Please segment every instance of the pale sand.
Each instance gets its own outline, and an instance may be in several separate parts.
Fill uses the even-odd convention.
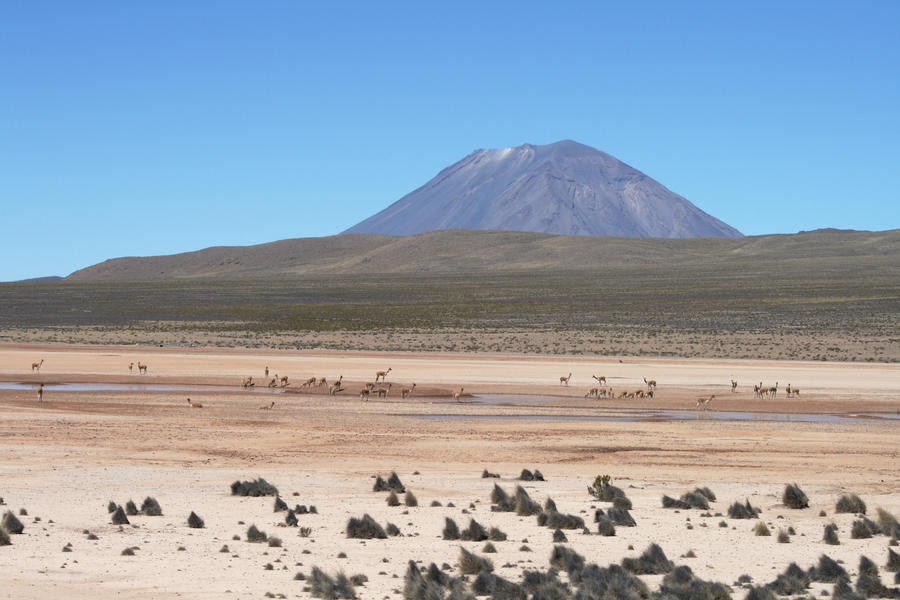
[[[849,539],[853,515],[834,515],[834,503],[841,493],[856,492],[868,503],[870,516],[879,505],[900,517],[900,420],[858,420],[846,422],[719,421],[705,415],[690,420],[625,422],[507,419],[514,414],[564,418],[630,413],[630,409],[692,409],[697,395],[717,394],[711,409],[821,414],[900,411],[900,367],[891,365],[591,358],[236,351],[190,349],[0,345],[0,380],[11,382],[128,382],[229,385],[234,391],[66,392],[48,385],[43,405],[31,390],[0,390],[3,497],[10,509],[27,508],[26,531],[0,550],[0,567],[6,578],[0,597],[259,598],[267,592],[308,599],[293,574],[318,566],[327,572],[366,573],[370,582],[356,590],[361,598],[400,598],[407,559],[456,565],[460,544],[479,553],[483,543],[442,541],[440,535],[447,515],[464,528],[471,516],[510,535],[492,557],[499,574],[518,582],[522,568],[547,569],[552,530],[538,527],[535,518],[490,512],[489,492],[496,480],[479,478],[483,467],[503,475],[499,485],[511,492],[521,468],[540,469],[549,481],[523,484],[536,502],[552,496],[561,511],[581,515],[594,533],[592,500],[584,490],[597,474],[606,473],[632,498],[637,528],[619,527],[613,538],[567,531],[570,546],[601,566],[638,554],[651,542],[659,543],[672,561],[690,566],[698,576],[731,584],[743,572],[765,584],[794,560],[806,569],[826,552],[855,575],[861,553],[884,565],[888,538]],[[747,499],[763,509],[773,537],[754,537],[755,522],[699,516],[703,512],[662,510],[661,495],[677,496],[697,485],[709,485],[719,496],[710,511],[725,513],[730,502]],[[273,498],[230,497],[230,482],[259,476],[278,486],[287,504],[316,505],[319,514],[298,517],[313,533],[299,538],[297,529],[277,527],[285,514],[272,512]],[[656,398],[644,400],[584,400],[593,373],[606,375],[614,389],[642,389],[644,376],[660,382]],[[404,537],[362,542],[344,537],[346,519],[366,513],[399,526]],[[108,501],[140,503],[149,494],[161,502],[165,517],[134,517],[137,528],[111,526],[106,509]],[[468,393],[552,394],[546,402],[499,406],[452,402],[448,394],[462,385]],[[416,495],[420,506],[388,508],[384,493],[372,493],[373,473],[388,475],[393,469]],[[236,388],[239,378],[252,374],[261,380],[264,366],[291,377],[290,391],[276,396]],[[355,394],[362,383],[388,367],[393,388],[388,400],[361,402]],[[294,387],[308,376],[344,377],[348,391],[332,399],[321,389],[300,393]],[[230,539],[252,523],[283,540],[283,550]],[[811,499],[811,508],[798,511],[781,506],[781,492],[785,483],[797,481]],[[840,547],[821,543],[823,525],[834,520],[840,527]],[[753,399],[752,383],[780,386],[778,398]],[[206,530],[191,530],[184,522],[192,509],[206,521]],[[129,375],[126,364],[140,360],[151,367],[148,376]],[[790,544],[777,544],[774,534],[792,525],[797,531]],[[416,395],[400,401],[398,387],[416,381]],[[415,415],[480,415],[500,418],[423,418]],[[802,389],[801,398],[784,398],[787,382]],[[30,363],[45,358],[41,374],[31,374]],[[119,556],[127,546],[140,546],[133,557]],[[81,530],[92,530],[101,539],[87,542]],[[190,409],[185,397],[204,403],[204,409]],[[739,393],[730,394],[730,377],[740,381]],[[433,499],[457,508],[428,507]],[[256,409],[274,398],[274,411]],[[570,387],[557,382],[572,371]],[[662,576],[646,576],[652,588]],[[525,537],[532,552],[519,551]],[[691,549],[697,558],[678,558]]]

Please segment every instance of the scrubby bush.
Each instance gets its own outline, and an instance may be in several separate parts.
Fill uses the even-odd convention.
[[[784,530],[779,530],[777,537],[778,543],[790,543],[790,536],[788,532]]]
[[[624,491],[610,483],[611,479],[609,475],[598,475],[595,479],[593,485],[588,487],[588,493],[596,499],[601,501],[612,502],[617,497],[625,497]]]
[[[20,520],[10,511],[6,511],[0,521],[0,527],[10,534],[22,534],[24,530],[24,526]]]
[[[191,528],[204,528],[205,524],[202,518],[201,518],[192,510],[187,520],[188,526]]]
[[[787,568],[784,573],[778,575],[775,581],[770,583],[766,586],[779,595],[795,595],[804,593],[809,586],[810,582],[810,576],[795,563],[791,563]]]
[[[555,529],[552,535],[552,542],[559,544],[568,542],[567,536],[565,534],[561,529]]]
[[[247,542],[258,543],[266,542],[268,538],[267,534],[256,527],[255,524],[251,524],[248,529],[246,534]]]
[[[508,538],[507,534],[502,531],[496,527],[491,527],[488,532],[488,536],[491,541],[506,541]]]
[[[801,490],[797,484],[788,484],[785,488],[782,497],[783,504],[789,508],[798,509],[808,508],[809,504],[809,500],[805,493]]]
[[[268,538],[267,542],[269,547],[278,547],[278,548],[282,547],[282,540],[277,537],[273,536]]]
[[[483,478],[500,478],[499,474],[492,473],[490,472],[486,469],[484,469],[481,476]]]
[[[460,532],[457,525],[454,520],[449,517],[445,517],[445,526],[443,530],[443,540],[460,540]]]
[[[470,519],[469,526],[461,532],[460,539],[464,541],[483,541],[488,539],[488,534],[483,526],[473,519]]]
[[[680,498],[681,501],[685,503],[691,508],[695,508],[705,510],[709,510],[708,498],[703,494],[695,492],[685,492]]]
[[[493,544],[493,543],[489,541],[489,542],[486,543],[482,549],[483,554],[484,553],[495,553],[497,552],[496,548]]]
[[[622,562],[622,567],[628,571],[637,574],[658,574],[667,573],[673,569],[674,563],[668,559],[659,545],[652,543],[639,558],[625,558]]]
[[[556,512],[547,513],[543,512],[538,515],[537,521],[540,526],[544,526],[555,529],[583,529],[585,525],[583,519],[578,516]]]
[[[118,506],[112,515],[111,520],[112,524],[117,525],[122,525],[131,524],[121,506]]]
[[[113,501],[108,502],[107,510],[108,508],[108,513],[114,513],[118,505]]]
[[[534,480],[534,476],[532,472],[527,469],[523,469],[519,477],[519,480],[526,481],[532,481]]]
[[[761,521],[759,521],[754,528],[754,534],[757,536],[769,536],[771,535],[770,531],[765,523]]]
[[[900,524],[896,518],[889,512],[879,507],[876,510],[878,524],[883,534],[889,536],[900,537]]]
[[[835,511],[838,513],[852,513],[865,514],[867,508],[863,500],[855,494],[849,494],[840,497],[837,502]]]
[[[257,497],[262,496],[277,496],[278,492],[277,488],[269,483],[263,478],[259,478],[255,480],[243,481],[236,481],[231,484],[231,491],[232,495]]]
[[[4,528],[0,527],[0,546],[6,546],[11,545],[11,539],[8,533]]]
[[[396,472],[392,472],[390,476],[387,481],[387,485],[389,489],[393,490],[398,493],[405,493],[405,488],[401,481]]]
[[[404,502],[407,507],[418,507],[418,502],[416,496],[410,491],[406,491],[404,498]]]
[[[514,504],[515,512],[520,516],[531,516],[541,512],[541,507],[539,503],[533,501],[521,486],[517,486],[515,491]]]
[[[864,518],[860,520],[854,521],[851,528],[851,538],[856,539],[860,539],[871,538],[873,534],[872,527],[868,524],[872,521],[867,522],[867,519]]]
[[[833,583],[841,579],[849,581],[849,576],[844,568],[828,556],[824,554],[819,557],[818,564],[810,569],[809,576],[813,581],[828,583]]]
[[[658,594],[664,598],[673,598],[679,600],[731,600],[730,589],[722,583],[706,581],[696,577],[688,566],[678,566],[664,577]]]
[[[888,558],[886,566],[886,570],[892,572],[900,572],[900,554],[888,548]]]
[[[289,509],[285,516],[285,524],[290,527],[295,527],[299,525],[299,521],[293,509]]]
[[[545,481],[544,477],[540,471],[536,469],[533,473],[533,477],[535,481]]]
[[[385,528],[385,531],[388,536],[393,537],[400,536],[401,533],[398,527],[392,523],[388,522]]]
[[[618,508],[626,510],[632,510],[632,503],[630,499],[624,496],[615,496],[612,501],[614,508]]]
[[[757,508],[752,506],[748,500],[743,504],[736,502],[728,508],[728,517],[735,519],[749,519],[756,518],[761,511]]]
[[[595,564],[590,564],[582,571],[579,584],[575,597],[581,599],[636,599],[648,598],[650,594],[648,587],[641,579],[632,575],[620,566],[613,564],[606,568],[601,568]]]
[[[663,495],[662,500],[662,504],[663,508],[686,510],[692,508],[690,504],[682,500],[673,498],[667,495]]]
[[[387,497],[386,502],[388,506],[392,507],[399,506],[400,502],[398,497],[396,493],[392,490]]]
[[[595,519],[598,525],[598,533],[602,536],[610,537],[615,535],[615,528],[613,523],[607,516],[603,515]]]
[[[472,575],[485,571],[489,572],[493,571],[493,563],[484,557],[480,557],[461,547],[459,560],[460,568],[462,573]]]
[[[135,516],[139,514],[139,510],[133,500],[128,500],[124,508],[125,512],[127,516]]]
[[[834,523],[825,525],[824,529],[824,533],[823,540],[826,544],[833,545],[840,545],[840,542],[837,535],[837,527]]]
[[[326,600],[337,600],[341,599],[352,600],[356,598],[356,594],[352,583],[348,577],[342,573],[339,573],[333,578],[317,567],[313,567],[308,580],[310,584],[310,592],[313,597],[322,598]]]
[[[365,514],[360,518],[349,518],[346,528],[346,535],[348,538],[369,539],[385,539],[387,535],[383,527],[376,522],[370,515]]]
[[[156,499],[150,496],[146,497],[141,506],[141,513],[146,516],[162,516],[163,513],[160,505]]]
[[[288,505],[280,496],[276,496],[274,503],[274,512],[288,511]]]

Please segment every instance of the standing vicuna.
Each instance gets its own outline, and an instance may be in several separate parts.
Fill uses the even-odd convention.
[[[572,374],[571,372],[566,376],[562,376],[559,378],[560,384],[561,385],[565,384],[567,387],[569,383],[570,378],[571,379]]]
[[[31,367],[33,372],[38,372],[39,374],[42,365],[45,359],[41,359],[40,362],[35,362],[31,364]]]

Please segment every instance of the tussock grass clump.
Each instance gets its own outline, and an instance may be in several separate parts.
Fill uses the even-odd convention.
[[[709,505],[707,497],[703,494],[695,492],[685,492],[680,498],[681,501],[687,504],[692,508],[707,510],[709,509]]]
[[[410,491],[406,491],[404,498],[404,502],[407,507],[418,507],[418,501],[415,495]]]
[[[109,514],[114,513],[118,505],[113,501],[110,501],[107,506],[108,512]]]
[[[392,523],[388,522],[385,528],[385,531],[389,537],[393,537],[400,536],[401,533],[398,527]]]
[[[387,505],[391,507],[395,507],[400,505],[399,499],[395,491],[392,490],[388,496],[386,500]]]
[[[518,479],[522,481],[534,481],[534,475],[531,471],[527,469],[523,469]]]
[[[387,481],[387,485],[389,489],[393,490],[398,493],[403,493],[406,491],[404,486],[401,481],[396,472],[392,472]]]
[[[580,583],[575,596],[577,598],[592,598],[627,599],[634,600],[650,598],[650,593],[648,587],[641,579],[630,574],[621,566],[613,564],[606,568],[601,568],[595,564],[589,564],[582,572],[580,576]]]
[[[618,508],[614,506],[608,510],[607,515],[612,522],[617,526],[630,527],[636,527],[636,522],[627,509]]]
[[[310,584],[310,592],[314,598],[322,598],[325,600],[336,600],[341,599],[352,600],[357,597],[351,581],[344,573],[340,572],[333,578],[317,567],[313,567],[308,580]]]
[[[610,477],[606,475],[598,475],[595,479],[593,485],[588,487],[588,493],[599,501],[613,502],[616,497],[625,497],[626,495],[623,490],[615,486],[610,483]]]
[[[555,529],[552,535],[552,542],[559,544],[568,542],[567,536],[565,534],[561,529]]]
[[[387,481],[379,475],[377,476],[374,484],[373,485],[373,491],[376,492],[387,491],[390,489],[387,484]]]
[[[710,502],[714,502],[717,500],[716,496],[712,490],[708,487],[704,486],[705,487],[695,487],[694,493],[702,495]]]
[[[430,507],[442,507],[442,503],[441,502],[437,500],[433,500],[430,504]]]
[[[490,499],[493,504],[503,507],[497,510],[509,511],[513,510],[511,501],[508,495],[499,485],[495,483],[490,495]]]
[[[639,558],[632,558],[628,557],[623,559],[622,564],[623,568],[635,574],[661,574],[670,572],[674,567],[674,563],[668,559],[660,546],[654,543],[652,543]]]
[[[853,522],[851,529],[851,538],[856,539],[862,539],[871,538],[873,534],[873,530],[869,523],[875,524],[865,518],[864,518]],[[875,525],[875,526],[877,532],[881,530]]]
[[[672,498],[667,495],[663,495],[662,500],[662,504],[663,508],[687,510],[692,508],[690,504],[683,500]]]
[[[445,517],[445,526],[443,530],[442,535],[444,540],[460,540],[460,532],[458,527],[454,520],[449,517]]]
[[[579,554],[574,550],[565,546],[558,545],[553,548],[549,561],[552,567],[565,571],[569,576],[570,580],[577,583],[580,579],[580,575],[585,567],[585,560],[583,556]]]
[[[8,533],[11,534],[22,534],[24,530],[24,526],[20,520],[10,511],[6,511],[0,521],[0,527]]]
[[[840,543],[837,533],[837,527],[834,523],[825,525],[824,530],[823,540],[826,544],[833,545],[839,545]]]
[[[585,525],[584,520],[578,516],[556,512],[543,512],[538,515],[537,519],[538,525],[556,529],[583,529]]]
[[[285,524],[290,527],[295,527],[299,525],[299,521],[293,509],[289,509],[285,516]]]
[[[540,471],[536,469],[533,473],[533,477],[534,481],[545,481],[544,477]]]
[[[508,538],[507,534],[496,527],[491,527],[488,532],[488,538],[492,541],[506,541]]]
[[[141,506],[141,513],[146,516],[162,516],[163,514],[162,510],[160,505],[156,499],[150,496],[146,497]]]
[[[859,573],[866,573],[872,575],[879,576],[879,570],[876,564],[870,559],[864,555],[860,555],[859,570],[858,568]]]
[[[546,512],[554,512],[558,510],[555,501],[551,500],[553,499],[549,497],[545,501],[543,511]]]
[[[278,548],[282,547],[282,540],[275,536],[273,536],[268,538],[267,542],[269,547],[278,547]]]
[[[366,539],[386,539],[387,535],[383,527],[376,522],[370,515],[365,514],[360,518],[349,518],[346,528],[346,535],[349,538]]]
[[[775,581],[767,584],[767,587],[773,590],[779,595],[795,595],[803,593],[810,586],[810,575],[801,569],[797,564],[792,562],[786,569],[784,573],[778,575]]]
[[[461,532],[460,539],[464,541],[483,541],[488,539],[488,533],[483,526],[473,519],[470,519],[469,526]]]
[[[748,591],[744,599],[745,600],[778,600],[775,594],[770,588],[763,586],[753,586]]]
[[[126,547],[120,554],[122,556],[134,556],[135,554],[134,549],[130,547]]]
[[[867,598],[900,598],[900,590],[896,589],[890,589],[883,584],[877,572],[877,568],[875,574],[864,572],[860,572],[856,584],[856,591],[860,594]]]
[[[889,536],[900,537],[900,524],[896,518],[889,512],[880,507],[876,509],[877,521],[883,534]]]
[[[886,566],[886,570],[890,572],[900,572],[900,554],[888,548],[888,557]]]
[[[495,553],[497,552],[496,548],[493,544],[493,543],[489,541],[489,542],[486,543],[482,549],[483,554],[484,553]]]
[[[526,600],[527,594],[524,589],[518,584],[496,575],[495,574],[482,571],[476,578],[472,585],[473,592],[478,595],[490,595],[492,600]]]
[[[288,505],[280,496],[276,496],[274,503],[273,512],[280,512],[288,510]]]
[[[798,509],[808,508],[809,504],[808,496],[803,492],[796,483],[786,485],[782,497],[783,504],[789,508]]]
[[[461,584],[458,580],[452,580],[446,575],[432,562],[425,576],[420,572],[414,561],[410,560],[404,578],[403,600],[441,600],[445,598],[445,587],[454,586],[450,598],[463,598],[459,595]]]
[[[866,514],[867,507],[862,499],[857,494],[849,494],[840,497],[837,502],[835,512],[840,513],[849,513]]]
[[[204,528],[205,524],[202,518],[201,518],[192,510],[187,520],[188,526],[191,528]]]
[[[728,517],[735,519],[751,519],[755,518],[760,514],[761,510],[751,505],[748,500],[743,504],[736,502],[731,505],[728,510]]]
[[[299,537],[307,538],[311,535],[312,529],[311,527],[299,527],[298,532]]]
[[[483,571],[492,572],[494,568],[492,562],[488,559],[476,555],[468,551],[464,548],[460,548],[460,554],[459,561],[461,573],[471,575],[477,574]]]
[[[658,594],[664,598],[674,598],[678,600],[730,600],[731,596],[729,587],[722,583],[706,581],[696,577],[688,566],[678,566],[664,577]]]
[[[615,536],[615,527],[612,521],[606,516],[602,516],[598,518],[597,517],[596,521],[598,525],[598,533],[602,536],[610,537]]]
[[[278,496],[278,491],[276,487],[270,484],[263,478],[245,481],[236,481],[231,484],[231,491],[232,495],[257,497],[262,496]]]
[[[128,500],[124,508],[126,515],[131,516],[135,516],[139,514],[139,510],[137,506],[133,500]]]
[[[833,585],[832,598],[835,600],[864,600],[863,596],[856,594],[850,586],[848,580],[840,579]]]
[[[824,554],[819,557],[818,564],[810,569],[809,576],[813,581],[828,583],[833,583],[841,579],[849,581],[849,576],[844,568],[834,560]]]
[[[7,546],[12,544],[11,539],[7,531],[0,526],[0,546]]]
[[[484,469],[481,476],[483,478],[500,478],[499,474],[489,472],[487,469]]]
[[[520,516],[530,516],[538,514],[542,511],[540,504],[532,500],[525,490],[521,486],[517,486],[515,491],[514,504],[515,512]]]
[[[632,503],[630,499],[624,496],[616,496],[612,502],[614,508],[618,508],[626,510],[630,510],[633,508]]]
[[[791,540],[788,532],[784,530],[779,530],[777,537],[777,543],[790,543]]]
[[[257,543],[262,543],[267,541],[268,537],[266,533],[258,529],[255,524],[251,524],[248,528],[246,536],[248,542]]]
[[[130,524],[125,512],[121,506],[117,506],[116,510],[113,513],[111,519],[112,524],[117,525],[123,525]]]
[[[761,521],[759,521],[754,528],[754,534],[757,536],[769,536],[771,535],[770,531],[765,523]]]

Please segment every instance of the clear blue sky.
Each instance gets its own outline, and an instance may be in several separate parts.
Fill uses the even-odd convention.
[[[405,2],[35,2],[0,4],[0,281],[67,273],[108,258],[189,251],[213,245],[255,244],[284,238],[333,235],[392,203],[474,149],[573,139],[615,155],[748,235],[824,228],[889,229],[900,228],[900,2],[583,2]]]

